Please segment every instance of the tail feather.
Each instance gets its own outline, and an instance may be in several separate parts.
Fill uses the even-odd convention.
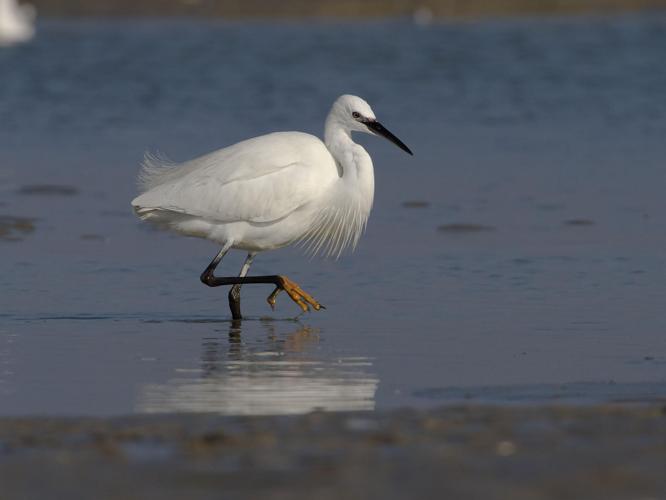
[[[145,152],[138,178],[138,183],[139,189],[143,192],[147,191],[168,181],[173,178],[179,175],[174,175],[179,172],[178,164],[170,160],[162,152]]]

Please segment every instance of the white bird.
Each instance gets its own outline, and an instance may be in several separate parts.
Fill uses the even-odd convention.
[[[234,285],[228,295],[233,319],[240,319],[240,285],[251,283],[271,283],[276,287],[267,300],[274,309],[276,295],[283,289],[304,312],[311,306],[316,310],[324,307],[285,275],[246,276],[255,254],[300,242],[312,252],[338,257],[344,249],[355,247],[366,225],[374,198],[374,172],[371,158],[364,148],[352,141],[351,132],[362,132],[383,136],[411,155],[409,148],[379,123],[367,102],[357,96],[343,95],[335,101],[325,123],[324,142],[312,135],[299,132],[277,132],[249,139],[180,164],[175,164],[147,154],[138,177],[143,193],[131,202],[135,212],[140,218],[166,227],[184,235],[206,238],[223,246],[201,275],[200,280],[208,286]],[[214,270],[230,249],[246,250],[248,254],[238,277],[215,277]]]
[[[35,10],[32,5],[19,5],[16,0],[0,0],[0,46],[13,44],[28,41],[34,36],[35,30],[34,26]]]

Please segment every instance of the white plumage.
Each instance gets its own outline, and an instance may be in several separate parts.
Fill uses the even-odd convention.
[[[365,227],[372,206],[374,194],[374,176],[372,160],[363,147],[353,142],[350,132],[355,131],[383,135],[411,154],[407,147],[378,123],[369,105],[360,97],[345,95],[335,101],[326,121],[324,142],[312,135],[299,132],[279,132],[252,138],[180,164],[174,164],[158,156],[146,155],[139,178],[139,184],[144,192],[132,201],[136,214],[142,219],[165,226],[182,234],[206,238],[221,244],[225,253],[229,248],[247,250],[252,256],[257,252],[279,248],[300,241],[312,252],[338,257],[346,248],[354,248]]]

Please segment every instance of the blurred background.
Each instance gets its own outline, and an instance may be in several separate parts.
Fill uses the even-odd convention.
[[[0,414],[108,414],[212,409],[231,414],[306,412],[317,407],[332,410],[429,406],[460,401],[502,402],[653,400],[666,395],[666,318],[662,312],[666,280],[664,197],[666,142],[666,1],[622,1],[258,1],[108,2],[53,0],[34,1],[32,9],[11,0],[0,0],[0,188]],[[379,119],[416,153],[413,158],[375,137],[356,137],[374,157],[377,193],[368,229],[355,253],[335,261],[309,260],[296,248],[259,255],[252,269],[255,274],[287,273],[329,309],[292,320],[298,311],[284,296],[273,314],[265,303],[269,288],[244,287],[243,312],[250,318],[240,326],[230,324],[225,291],[204,288],[197,278],[218,249],[213,244],[156,231],[134,218],[129,203],[136,193],[136,175],[145,150],[158,151],[179,162],[250,137],[278,130],[300,130],[320,136],[331,102],[342,93],[358,94],[370,102]],[[235,275],[244,256],[237,251],[220,268]]]
[[[418,11],[428,11],[435,17],[460,16],[486,16],[520,14],[624,11],[651,8],[663,8],[666,4],[663,0],[467,0],[291,0],[279,2],[268,0],[206,0],[130,1],[126,0],[106,1],[60,0],[38,0],[33,3],[46,15],[105,15],[128,16],[138,15],[155,16],[173,16],[264,17],[353,17],[408,16]]]

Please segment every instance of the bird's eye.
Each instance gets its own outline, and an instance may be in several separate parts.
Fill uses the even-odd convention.
[[[359,112],[354,111],[353,113],[352,111],[352,117],[355,119],[361,118],[359,117],[361,116]]]

